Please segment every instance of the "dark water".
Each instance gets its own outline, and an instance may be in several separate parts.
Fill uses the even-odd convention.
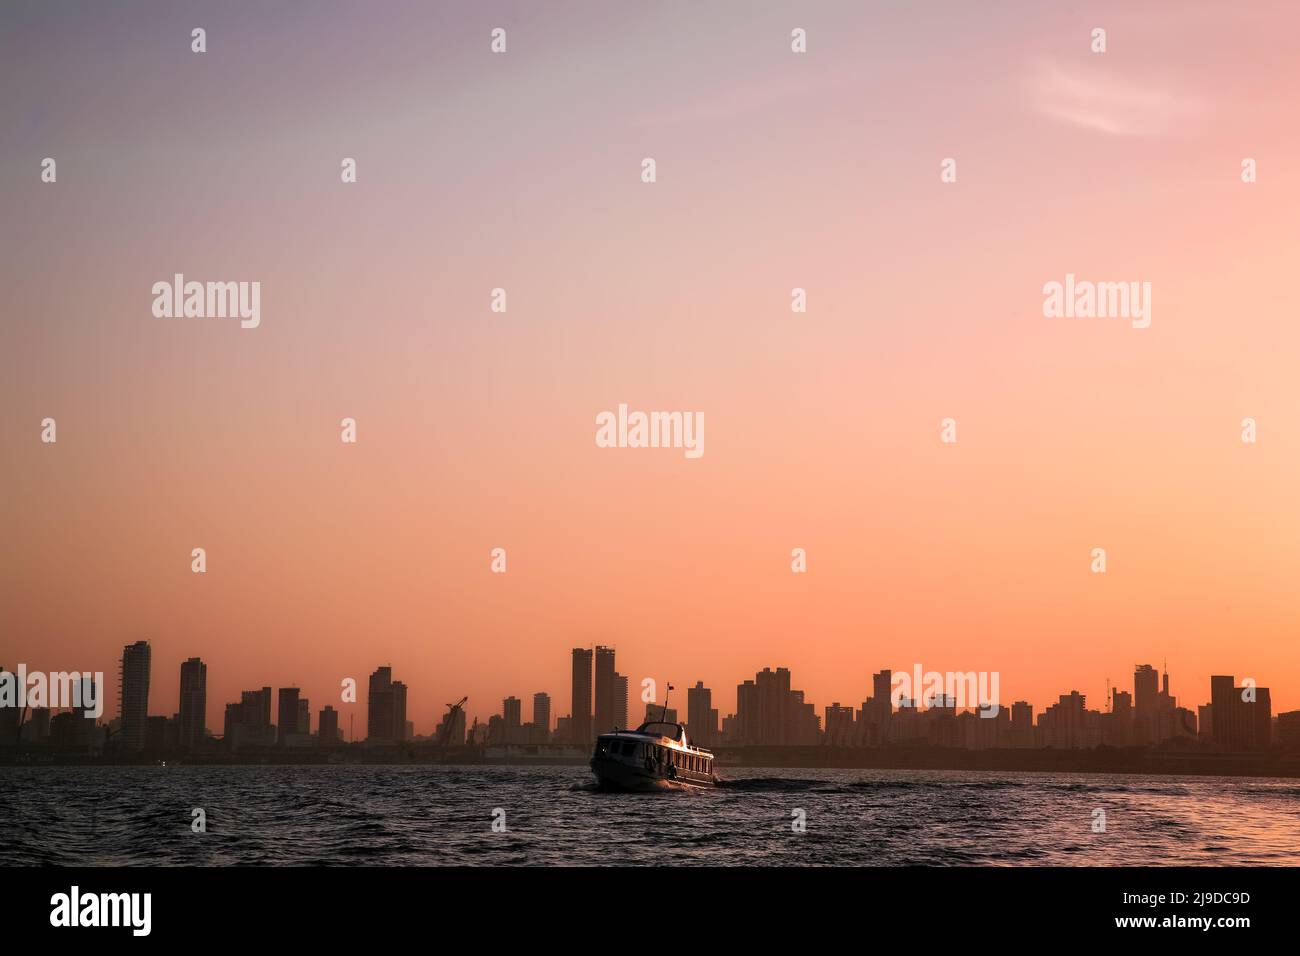
[[[295,864],[516,865],[561,864],[961,865],[1300,864],[1300,780],[839,770],[731,770],[729,783],[717,791],[622,794],[595,792],[583,767],[250,767],[0,768],[0,864]],[[191,810],[206,810],[207,833],[191,832]],[[806,833],[791,831],[794,810],[806,812]],[[1092,832],[1095,808],[1106,813],[1106,833]],[[504,809],[506,832],[492,832],[494,809]]]

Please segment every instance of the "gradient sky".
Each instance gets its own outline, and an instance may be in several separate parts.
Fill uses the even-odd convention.
[[[209,727],[241,689],[297,683],[316,709],[338,701],[339,680],[389,662],[410,687],[408,715],[423,734],[460,695],[482,720],[507,696],[550,691],[555,715],[569,712],[569,648],[612,643],[623,674],[711,686],[723,713],[734,709],[735,684],[763,666],[787,666],[815,704],[861,703],[877,669],[999,670],[1003,697],[1045,705],[1074,688],[1102,707],[1106,678],[1130,688],[1134,664],[1166,661],[1181,705],[1205,703],[1211,672],[1248,676],[1272,688],[1274,711],[1300,707],[1299,321],[1293,292],[1300,202],[1300,9],[1293,4],[962,3],[221,3],[6,3],[0,11],[0,489],[0,664],[113,673],[125,642],[153,643],[152,713],[173,713],[182,659],[207,660]],[[707,453],[596,448],[594,416],[618,406],[704,411]],[[178,271],[193,279],[261,281],[263,323],[152,317],[150,286]],[[1152,282],[1153,323],[1042,317],[1042,285],[1065,277]],[[493,26],[508,29],[509,53],[488,53]],[[339,442],[342,417],[358,419],[359,444]],[[359,183],[339,183],[342,157],[358,159]],[[489,573],[491,548],[508,549],[508,574]],[[1091,548],[1108,549],[1108,574],[1089,573]],[[487,310],[494,286],[509,290],[508,314]],[[793,286],[808,288],[809,313],[790,313]],[[790,573],[791,548],[808,549],[809,573]],[[1259,444],[1239,440],[1244,416],[1259,420]],[[794,26],[809,31],[806,56],[788,50]],[[208,573],[190,573],[191,548],[207,548]],[[208,30],[208,53],[189,52],[192,27]],[[658,160],[658,183],[639,182],[643,156]],[[1108,53],[1089,52],[1094,26],[1108,29]],[[958,183],[940,183],[939,162],[957,158]],[[58,419],[58,444],[39,442],[45,416]],[[958,443],[939,442],[942,418],[958,420]],[[57,158],[58,184],[39,181],[44,156]],[[1242,157],[1258,160],[1259,182],[1240,182]]]

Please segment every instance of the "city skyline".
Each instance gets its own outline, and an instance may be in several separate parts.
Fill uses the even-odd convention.
[[[317,710],[327,740],[393,744],[420,738],[446,743],[444,733],[468,743],[554,743],[588,746],[597,734],[640,723],[629,709],[627,678],[616,671],[616,650],[608,645],[571,649],[571,700],[586,702],[586,715],[555,713],[549,691],[532,692],[532,721],[523,721],[522,699],[512,694],[467,727],[466,701],[448,702],[426,733],[408,715],[407,684],[392,678],[392,665],[379,665],[365,684],[350,679],[352,700],[327,702]],[[977,704],[938,689],[911,685],[908,672],[885,669],[872,673],[860,700],[818,702],[793,686],[791,668],[768,666],[736,685],[733,713],[712,705],[722,698],[701,680],[681,687],[675,700],[663,696],[677,685],[656,682],[656,700],[644,703],[644,720],[659,719],[665,700],[677,704],[666,711],[669,721],[678,720],[680,710],[700,745],[775,743],[803,745],[818,743],[885,744],[879,724],[905,712],[979,716]],[[1271,740],[1270,720],[1283,713],[1290,722],[1300,715],[1274,706],[1271,688],[1246,677],[1239,688],[1232,675],[1209,675],[1205,702],[1172,693],[1167,661],[1159,671],[1150,664],[1134,665],[1130,692],[1109,681],[1104,704],[1087,708],[1088,696],[1072,688],[1045,705],[1011,695],[995,698],[1005,728],[1067,720],[1073,724],[1067,739],[1095,733],[1091,747],[1102,742],[1100,726],[1084,731],[1085,717],[1118,714],[1133,726],[1107,743],[1152,745],[1181,736],[1196,739]],[[226,709],[222,734],[205,723],[207,662],[189,657],[180,666],[179,707],[172,721],[149,712],[150,688],[160,684],[151,673],[152,649],[148,641],[137,641],[122,648],[117,691],[118,713],[105,710],[101,723],[116,726],[114,746],[130,751],[158,745],[166,732],[176,750],[194,751],[205,743],[205,731],[230,743],[234,724],[236,745],[306,745],[312,738],[310,700],[297,685],[278,689],[278,720],[270,722],[271,686],[242,692],[239,700],[212,704]],[[350,729],[359,709],[366,716],[361,737],[338,722],[345,715]],[[1260,704],[1243,710],[1235,703],[1247,688]],[[1210,716],[1215,710],[1232,716],[1211,732]],[[603,682],[603,718],[592,689]],[[442,726],[448,718],[457,721],[453,729]],[[611,695],[621,686],[615,710]],[[973,672],[969,692],[976,694]]]

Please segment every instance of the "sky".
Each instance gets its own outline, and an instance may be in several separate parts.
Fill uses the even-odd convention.
[[[340,682],[388,663],[409,688],[408,716],[424,734],[460,696],[482,721],[508,696],[550,692],[555,715],[568,714],[571,647],[610,644],[632,685],[706,682],[724,715],[734,709],[735,685],[765,666],[786,666],[815,705],[862,703],[879,668],[1000,672],[1003,698],[1045,706],[1073,689],[1103,708],[1106,682],[1131,690],[1134,664],[1166,665],[1180,705],[1206,703],[1211,673],[1255,678],[1279,711],[1300,708],[1300,527],[1294,267],[1300,188],[1300,9],[1293,4],[1121,3],[317,3],[307,7],[236,2],[8,3],[0,10],[0,490],[0,665],[107,672],[114,715],[121,646],[142,638],[153,645],[152,714],[176,711],[180,661],[197,654],[208,663],[208,726],[244,688],[292,685],[364,723],[365,704],[340,704]],[[619,406],[704,413],[706,452],[596,447],[595,417]],[[190,280],[261,282],[261,321],[154,317],[152,286],[181,272]],[[1151,283],[1151,322],[1043,316],[1043,285],[1066,278]],[[506,549],[507,573],[491,573],[491,549]],[[791,549],[806,549],[807,573],[791,573]],[[507,312],[490,311],[491,289],[507,289]],[[357,443],[340,441],[342,418],[357,420]],[[507,52],[490,52],[492,28],[507,30]],[[192,28],[206,29],[207,52],[191,52]],[[807,53],[791,52],[792,29],[807,31]],[[807,289],[807,312],[791,312],[794,287]],[[343,158],[356,159],[357,182],[340,181]],[[57,443],[41,442],[44,418],[57,420]],[[57,160],[57,182],[41,181],[43,158]]]

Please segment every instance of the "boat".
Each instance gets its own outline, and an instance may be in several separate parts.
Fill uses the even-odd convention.
[[[715,787],[718,782],[713,772],[714,755],[709,751],[690,744],[684,725],[665,721],[646,721],[634,731],[615,731],[598,736],[590,765],[600,789],[623,790],[697,789]]]

